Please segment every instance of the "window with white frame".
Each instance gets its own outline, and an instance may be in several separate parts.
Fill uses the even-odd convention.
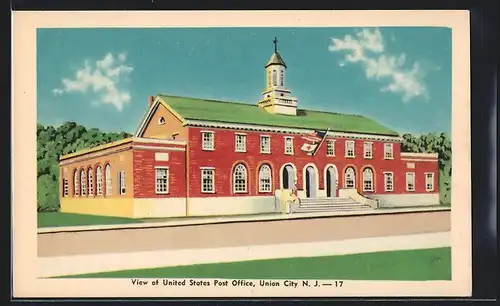
[[[434,191],[434,173],[425,173],[426,183],[426,191]]]
[[[373,143],[371,142],[364,142],[364,158],[367,159],[371,159],[373,155]]]
[[[384,158],[387,159],[392,159],[394,158],[393,151],[393,143],[385,143],[384,146]]]
[[[201,183],[202,184],[201,189],[202,193],[214,193],[215,191],[214,183],[215,173],[215,169],[213,168],[201,168],[201,174],[202,178]]]
[[[246,193],[247,191],[247,171],[246,167],[242,164],[237,164],[233,171],[233,192],[236,193]]]
[[[155,168],[155,188],[156,194],[167,194],[169,191],[169,171],[168,167],[159,167]]]
[[[79,196],[79,184],[80,186],[79,175],[78,170],[74,170],[73,181],[74,179],[73,184],[74,185],[73,188],[74,189],[73,192],[74,196]]]
[[[259,192],[271,192],[272,187],[271,186],[271,180],[272,178],[270,165],[265,164],[260,167],[259,174]]]
[[[413,172],[407,172],[406,175],[406,191],[415,191],[415,173]]]
[[[69,190],[68,191],[69,187],[68,179],[63,179],[63,196],[66,197],[68,196]]]
[[[351,140],[345,142],[345,157],[353,158],[355,155],[355,141]]]
[[[235,152],[246,152],[246,135],[244,134],[235,134]]]
[[[373,191],[374,189],[374,185],[373,183],[374,179],[373,170],[370,168],[365,168],[363,171],[363,191]]]
[[[123,170],[118,173],[119,179],[119,189],[120,195],[122,195],[126,194],[126,177],[125,170],[124,172]]]
[[[86,195],[86,184],[87,178],[85,172],[86,171],[82,169],[80,172],[80,191],[82,196]]]
[[[355,173],[353,168],[350,167],[345,170],[344,181],[344,188],[355,188]]]
[[[280,70],[280,86],[283,86],[284,84],[284,71],[282,70]]]
[[[262,135],[260,137],[260,153],[271,153],[271,138],[270,136]]]
[[[284,140],[285,154],[289,155],[293,155],[294,154],[293,145],[293,137],[285,137]]]
[[[93,175],[92,168],[89,168],[88,171],[88,194],[89,196],[93,196],[94,194]]]
[[[276,70],[273,70],[272,80],[273,84],[273,86],[277,86],[277,74]]]
[[[108,163],[105,168],[105,177],[106,191],[106,195],[111,195],[112,193],[112,182],[111,167]]]
[[[96,169],[96,193],[98,196],[102,195],[102,170],[100,166],[99,165]]]
[[[327,152],[327,156],[335,156],[335,141],[333,140],[327,140],[327,149],[326,147]]]
[[[214,132],[209,131],[205,131],[203,132],[202,133],[202,149],[205,150],[214,150]]]
[[[394,188],[393,172],[385,172],[384,175],[384,187],[386,192],[392,192]]]

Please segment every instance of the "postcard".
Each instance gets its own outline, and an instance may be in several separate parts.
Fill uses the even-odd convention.
[[[13,12],[13,280],[15,297],[284,297],[467,296],[471,294],[471,230],[469,14],[464,11],[301,11],[157,12]]]

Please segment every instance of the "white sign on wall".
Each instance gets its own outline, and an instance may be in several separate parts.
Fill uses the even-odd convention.
[[[155,155],[155,160],[158,161],[169,161],[169,153],[161,152],[156,152]]]
[[[414,169],[415,167],[415,163],[407,163],[407,168],[410,169]]]

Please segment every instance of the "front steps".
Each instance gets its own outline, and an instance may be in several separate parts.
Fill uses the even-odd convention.
[[[369,210],[374,209],[368,205],[362,204],[357,202],[350,198],[341,198],[335,197],[333,198],[301,198],[300,205],[292,205],[291,213],[311,213],[324,212],[347,211]]]

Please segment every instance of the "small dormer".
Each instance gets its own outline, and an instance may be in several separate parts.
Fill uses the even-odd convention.
[[[291,96],[291,92],[285,87],[285,79],[287,66],[277,49],[278,41],[276,37],[273,42],[274,44],[274,51],[269,61],[265,67],[266,75],[266,90],[262,93],[263,97],[261,101],[258,102],[258,106],[262,107],[267,111],[271,113],[277,114],[296,115],[297,103],[297,98]]]

